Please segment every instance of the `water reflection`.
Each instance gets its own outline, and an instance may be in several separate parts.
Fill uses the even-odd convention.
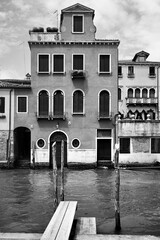
[[[20,169],[18,170],[0,170],[0,195],[1,193],[0,202],[0,232],[43,232],[47,225],[53,213],[53,178],[51,170],[38,170]],[[160,196],[160,176],[159,171],[133,171],[121,170],[121,191],[120,198],[122,234],[145,234],[160,235],[160,208],[159,204]],[[65,200],[74,200],[78,201],[78,209],[76,215],[78,217],[85,217],[93,216],[97,218],[98,233],[114,233],[115,222],[114,219],[114,203],[115,171],[103,169],[78,171],[78,170],[67,170],[65,172]]]

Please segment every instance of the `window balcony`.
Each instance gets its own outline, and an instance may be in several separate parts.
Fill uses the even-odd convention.
[[[30,41],[33,42],[54,42],[60,40],[60,36],[58,32],[35,32],[31,31],[29,32],[30,36]]]
[[[0,119],[5,119],[6,117],[6,115],[1,113],[0,114]]]
[[[85,79],[86,75],[86,72],[83,70],[72,70],[71,73],[72,79]]]
[[[126,98],[126,104],[129,105],[153,105],[158,103],[157,98]]]
[[[50,120],[49,119],[49,114],[45,113],[41,113],[37,112],[36,113],[37,120],[44,119]]]
[[[43,119],[50,120],[60,119],[65,120],[66,118],[66,114],[65,113],[61,114],[55,114],[51,113],[47,114],[42,114],[36,113],[37,120]]]
[[[149,76],[148,74],[149,78],[156,78],[156,74],[149,74]]]

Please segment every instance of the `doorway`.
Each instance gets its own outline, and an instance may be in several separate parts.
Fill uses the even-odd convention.
[[[31,134],[30,129],[29,129],[25,127],[19,127],[14,130],[14,149],[15,163],[15,167],[29,167],[30,163],[30,156],[31,138]]]
[[[67,137],[64,133],[60,131],[57,131],[53,133],[50,137],[50,167],[53,167],[52,149],[52,145],[55,141],[56,142],[56,146],[55,144],[56,150],[56,158],[57,168],[60,168],[61,166],[61,144],[63,139],[64,143],[64,165],[66,168],[67,164]]]
[[[103,139],[97,139],[97,164],[100,165],[106,165],[111,163],[111,139],[105,139],[101,138]]]

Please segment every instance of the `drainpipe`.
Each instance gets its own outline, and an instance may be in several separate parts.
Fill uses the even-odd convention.
[[[10,147],[11,148],[10,144],[11,132],[11,97],[13,89],[10,89],[9,98],[9,129],[7,143],[7,160],[8,166],[9,168],[10,160],[10,149],[11,151]]]
[[[159,116],[160,118],[159,113],[159,70],[160,66],[158,66],[157,69],[157,117],[159,121]]]

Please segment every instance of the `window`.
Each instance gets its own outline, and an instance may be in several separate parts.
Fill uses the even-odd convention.
[[[20,113],[24,113],[28,112],[28,108],[27,97],[25,96],[18,96],[17,99],[18,104],[17,105],[17,112]]]
[[[103,54],[99,55],[99,68],[98,72],[101,73],[110,73],[111,70],[109,69],[111,68],[110,64],[111,56],[109,55],[104,54],[102,55]]]
[[[45,139],[40,138],[42,139],[38,139],[37,142],[38,149],[39,148],[44,148],[45,144],[46,144],[44,140]]]
[[[80,144],[80,140],[75,138],[75,139],[72,140],[72,147],[75,148],[79,148],[81,143]]]
[[[83,22],[84,16],[82,15],[73,15],[73,21],[72,32],[75,33],[83,33],[84,32],[83,27],[84,26]]]
[[[65,72],[64,67],[64,55],[62,54],[54,54],[53,57],[53,73],[64,73]]]
[[[73,114],[83,114],[84,110],[83,107],[83,103],[84,95],[82,91],[80,90],[76,90],[73,94]]]
[[[64,95],[62,91],[60,90],[58,90],[54,92],[53,97],[53,113],[54,117],[61,117],[59,116],[63,117],[64,113]]]
[[[142,98],[147,98],[148,90],[147,89],[143,89],[142,92]]]
[[[118,88],[118,100],[121,100],[121,90],[122,89]]]
[[[73,68],[72,66],[73,70],[84,70],[84,55],[82,54],[74,54],[73,57],[73,66],[72,64]]]
[[[0,113],[5,113],[5,98],[4,97],[0,97]]]
[[[151,138],[151,153],[160,153],[160,138]]]
[[[120,153],[130,153],[130,138],[120,138]]]
[[[104,90],[100,92],[99,99],[99,117],[102,118],[109,117],[110,113],[110,96],[108,91]]]
[[[128,75],[129,77],[133,77],[134,75],[134,67],[132,66],[128,66]]]
[[[38,110],[39,112],[39,116],[44,116],[48,117],[49,113],[49,95],[47,91],[45,90],[43,90],[39,92],[39,102],[38,100],[39,104],[39,108]]]
[[[50,71],[49,65],[50,61],[50,57],[49,54],[38,54],[38,61],[37,61],[38,63],[37,68],[37,72],[40,73],[49,73]]]
[[[135,89],[135,98],[140,98],[140,89],[136,88],[138,89]]]
[[[150,66],[149,69],[149,76],[151,77],[155,77],[155,67],[154,66]]]
[[[150,89],[149,94],[150,99],[151,98],[155,98],[155,89],[151,88],[153,89]]]
[[[118,76],[122,76],[122,66],[118,66]]]
[[[131,89],[128,89],[128,98],[133,98],[133,89],[129,88]]]

